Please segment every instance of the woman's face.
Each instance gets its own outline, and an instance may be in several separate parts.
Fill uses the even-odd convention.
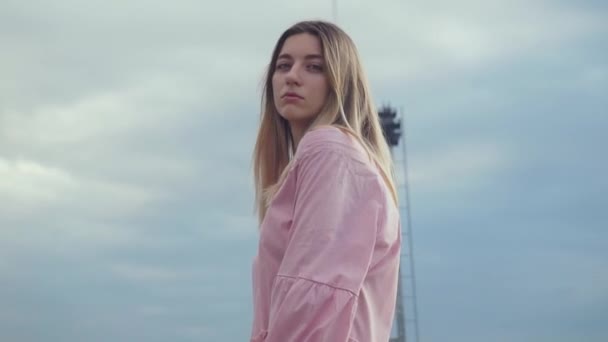
[[[301,128],[307,127],[316,117],[326,102],[329,88],[320,42],[318,38],[310,34],[303,33],[291,36],[285,41],[279,54],[274,70],[272,81],[274,103],[277,110],[282,117],[289,121],[293,129],[295,124]]]

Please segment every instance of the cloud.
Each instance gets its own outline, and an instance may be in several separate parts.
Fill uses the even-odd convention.
[[[255,252],[257,235],[249,161],[259,112],[259,83],[274,43],[283,29],[300,19],[331,17],[331,2],[320,0],[296,3],[280,1],[223,3],[130,1],[126,3],[66,0],[34,4],[5,0],[0,7],[0,30],[4,46],[0,59],[0,235],[0,303],[0,340],[34,341],[49,335],[57,340],[144,341],[246,340],[251,317],[249,260]],[[422,332],[430,341],[499,339],[508,318],[518,340],[560,340],[549,332],[556,323],[571,321],[588,308],[599,318],[605,311],[604,251],[595,242],[604,240],[600,199],[605,186],[601,153],[606,66],[602,41],[608,31],[604,6],[588,2],[522,1],[408,2],[392,0],[339,2],[339,22],[357,43],[377,99],[402,105],[407,115],[408,149],[418,263]],[[564,339],[576,340],[585,330],[575,323]],[[503,309],[489,314],[488,302]],[[602,329],[590,327],[602,341]],[[447,278],[451,291],[444,291]]]
[[[497,173],[515,162],[514,158],[506,147],[500,146],[493,142],[477,143],[462,143],[443,146],[431,151],[426,151],[412,155],[410,159],[409,181],[413,187],[418,187],[427,191],[452,191],[453,189],[470,188],[480,184],[481,179],[495,177]],[[399,170],[398,175],[402,175],[402,170]]]
[[[165,280],[173,281],[185,278],[185,274],[173,269],[164,267],[147,265],[137,265],[122,263],[111,265],[111,271],[120,277],[129,280],[133,280],[139,282],[154,281],[152,282],[167,281]]]
[[[40,210],[56,210],[57,208],[75,210],[82,216],[111,218],[132,213],[159,196],[149,189],[144,189],[128,184],[120,184],[77,178],[64,169],[41,165],[33,161],[25,160],[11,161],[0,159],[0,177],[1,201],[9,205],[2,208],[3,215],[9,215],[14,212],[20,216]],[[86,198],[86,202],[81,201]]]
[[[602,14],[563,4],[545,1],[528,2],[516,1],[493,2],[473,1],[462,2],[434,1],[411,3],[396,0],[384,2],[372,9],[366,7],[364,1],[359,1],[360,5],[346,8],[345,18],[359,18],[352,21],[345,19],[343,23],[359,44],[373,83],[436,80],[459,70],[483,70],[498,63],[543,54],[564,44],[572,43],[591,34],[602,34],[608,31]]]

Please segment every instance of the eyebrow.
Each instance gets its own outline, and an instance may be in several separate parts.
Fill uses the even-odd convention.
[[[323,56],[316,54],[309,54],[304,57],[304,59],[308,60],[313,59],[323,59]],[[277,59],[277,60],[282,59],[293,59],[293,58],[290,54],[284,53],[280,55],[279,55]]]

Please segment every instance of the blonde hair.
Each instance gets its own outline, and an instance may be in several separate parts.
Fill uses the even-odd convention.
[[[384,137],[377,111],[374,106],[366,79],[355,44],[345,32],[334,24],[322,21],[304,21],[295,24],[282,34],[275,45],[266,73],[261,106],[261,120],[253,155],[255,194],[255,203],[260,224],[262,222],[270,201],[288,173],[293,156],[295,152],[289,122],[278,113],[274,103],[272,81],[274,69],[279,54],[287,38],[297,34],[306,33],[315,36],[319,39],[325,63],[325,72],[328,79],[330,91],[326,102],[319,114],[311,124],[309,130],[319,126],[331,125],[339,128],[355,137],[362,145],[378,167],[396,204],[398,201],[390,150]]]

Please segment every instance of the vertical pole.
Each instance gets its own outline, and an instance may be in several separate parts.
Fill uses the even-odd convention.
[[[410,191],[408,171],[407,146],[407,137],[404,111],[401,108],[402,115],[401,117],[403,126],[402,133],[404,175],[405,179],[404,181],[405,185],[406,205],[406,232],[408,238],[407,240],[409,252],[409,265],[411,285],[411,297],[413,312],[414,334],[415,342],[419,342],[419,333],[418,314],[416,288],[416,278],[414,256],[413,245],[412,224],[411,222]]]

